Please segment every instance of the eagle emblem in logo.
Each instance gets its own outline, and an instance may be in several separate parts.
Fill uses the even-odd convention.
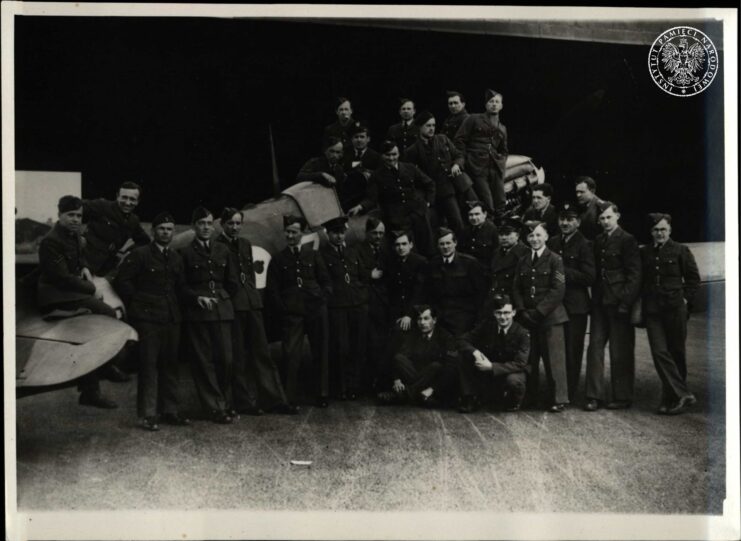
[[[660,35],[654,42],[649,53],[649,71],[654,82],[664,91],[675,96],[686,97],[698,94],[706,89],[712,82],[718,70],[719,64],[718,53],[711,39],[701,31],[691,27],[684,26],[669,29]]]

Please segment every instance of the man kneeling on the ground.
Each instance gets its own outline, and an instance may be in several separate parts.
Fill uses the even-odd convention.
[[[494,317],[488,317],[471,331],[460,338],[458,344],[461,353],[459,368],[462,396],[460,413],[470,413],[478,409],[477,394],[489,395],[502,402],[506,411],[519,411],[525,393],[530,345],[530,337],[528,331],[513,320],[516,312],[509,297],[505,295],[495,295],[491,301],[489,313]]]
[[[383,392],[378,395],[378,401],[384,404],[411,402],[428,407],[437,407],[448,396],[456,378],[455,369],[457,361],[457,353],[454,339],[451,334],[441,327],[437,327],[437,315],[434,309],[427,304],[414,307],[418,331],[410,334],[405,340],[399,351],[393,358],[393,366],[394,378],[392,392]]]

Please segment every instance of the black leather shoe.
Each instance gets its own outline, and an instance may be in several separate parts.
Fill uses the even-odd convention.
[[[141,427],[146,430],[151,431],[159,431],[159,427],[156,417],[145,417],[142,422]]]
[[[109,381],[114,382],[120,383],[127,382],[131,380],[131,376],[127,374],[115,365],[112,364],[108,366],[105,372],[105,376]]]
[[[585,404],[583,409],[586,411],[593,412],[598,410],[599,408],[599,403],[598,401],[594,399],[589,399]]]
[[[272,413],[284,415],[295,415],[299,414],[300,410],[297,406],[289,404],[280,404],[271,409],[270,412]]]
[[[103,409],[115,409],[119,406],[113,401],[104,397],[103,395],[99,393],[81,393],[79,397],[79,404],[82,405],[95,407]]]
[[[566,406],[564,403],[556,403],[551,406],[548,411],[555,413],[560,413],[564,411]]]
[[[238,413],[253,416],[262,416],[265,412],[261,408],[254,406],[249,406],[251,407],[241,408],[237,410]]]
[[[632,406],[630,401],[614,401],[607,404],[606,408],[611,410],[628,409]]]
[[[315,398],[315,406],[318,408],[327,408],[329,405],[328,399],[325,397],[320,397],[322,396]]]
[[[471,396],[467,396],[463,397],[460,405],[458,408],[458,412],[466,414],[476,412],[478,408],[475,397]]]
[[[505,407],[505,412],[516,412],[520,410],[522,405],[518,404],[511,404]]]
[[[233,419],[227,412],[223,411],[218,411],[213,413],[211,419],[214,423],[221,424],[233,424]]]
[[[176,426],[187,426],[191,425],[191,421],[187,418],[181,416],[177,414],[162,414],[161,421],[165,424]]]
[[[676,404],[667,411],[667,415],[677,415],[685,412],[688,408],[696,403],[696,398],[691,394],[682,397],[678,400]]]

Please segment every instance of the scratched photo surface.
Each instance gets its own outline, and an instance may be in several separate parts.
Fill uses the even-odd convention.
[[[377,150],[389,126],[399,121],[399,98],[413,99],[417,111],[431,110],[439,128],[448,114],[446,90],[464,93],[468,113],[483,113],[486,88],[502,92],[510,153],[526,156],[543,171],[558,203],[573,199],[575,176],[588,175],[597,180],[599,196],[620,206],[621,225],[643,244],[651,241],[645,214],[660,211],[673,215],[672,238],[693,248],[702,275],[700,300],[687,325],[688,385],[699,401],[687,414],[671,416],[656,415],[661,389],[644,328],[636,329],[634,398],[631,409],[584,412],[584,375],[572,405],[559,415],[535,407],[514,413],[484,409],[464,416],[454,408],[381,407],[369,396],[316,409],[311,396],[301,397],[299,415],[242,416],[231,425],[212,424],[202,413],[186,354],[180,364],[181,410],[194,420],[190,427],[163,426],[157,434],[141,430],[136,414],[137,384],[102,381],[103,392],[120,405],[114,410],[80,407],[75,386],[16,400],[16,506],[21,512],[74,511],[441,511],[722,515],[726,496],[726,353],[724,69],[702,93],[686,99],[668,95],[655,85],[648,71],[648,51],[655,38],[677,21],[565,21],[277,18],[15,16],[15,170],[74,173],[82,198],[113,198],[121,181],[134,180],[144,187],[137,213],[145,224],[164,208],[173,213],[180,232],[187,231],[192,208],[202,204],[217,214],[227,205],[245,209],[246,221],[254,205],[274,218],[290,206],[278,193],[296,184],[297,171],[311,157],[320,156],[323,128],[335,121],[335,97],[348,96],[355,117],[369,127],[372,147]],[[16,256],[18,276],[31,270],[38,239],[49,230],[47,221],[16,216]],[[283,248],[282,231],[255,225],[252,243],[271,255]],[[694,19],[682,21],[712,38],[722,62],[726,45],[722,22]],[[265,312],[272,356],[280,360],[280,322]],[[34,191],[49,210],[56,221],[56,200]],[[312,378],[312,365],[304,365],[302,379]],[[362,222],[351,223],[357,238],[362,236]]]

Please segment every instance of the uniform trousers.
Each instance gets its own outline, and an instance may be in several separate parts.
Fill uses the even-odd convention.
[[[605,400],[604,377],[605,348],[609,342],[612,400],[632,402],[633,393],[635,358],[634,354],[635,336],[635,328],[631,325],[628,313],[618,313],[617,306],[613,305],[595,305],[592,312],[592,320],[590,333],[590,341],[587,352],[586,383],[586,399]]]
[[[283,356],[282,373],[287,398],[291,403],[295,403],[298,396],[298,379],[301,366],[304,340],[304,335],[308,337],[313,363],[313,391],[315,396],[325,398],[329,396],[328,365],[328,320],[326,307],[323,306],[309,315],[301,315],[287,314],[282,317],[282,352]]]
[[[179,383],[178,372],[178,353],[180,338],[180,323],[171,322],[167,323],[160,323],[144,321],[133,321],[134,325],[139,335],[139,356],[140,366],[138,378],[137,407],[137,412],[140,417],[153,417],[159,414],[178,414],[178,401],[177,392]]]
[[[569,403],[566,367],[564,329],[562,323],[557,325],[541,326],[530,331],[530,351],[529,358],[530,372],[527,379],[527,392],[529,400],[536,401],[539,390],[539,364],[542,357],[549,389],[550,400],[557,404],[564,404]]]
[[[496,215],[500,215],[503,211],[505,207],[506,201],[503,178],[501,173],[497,167],[488,167],[477,174],[469,173],[473,183],[473,188],[480,200],[486,204],[490,209],[494,209]]]
[[[686,306],[675,309],[667,310],[660,313],[645,313],[645,323],[654,364],[662,383],[662,404],[667,404],[680,398],[691,394],[686,383],[687,370],[686,355],[686,331],[687,311]]]
[[[434,228],[443,225],[442,221],[443,217],[447,222],[447,226],[454,231],[456,235],[460,235],[463,229],[464,225],[458,201],[453,193],[446,197],[437,199],[434,206],[435,214],[432,221]]]
[[[330,333],[329,340],[329,352],[330,386],[334,394],[341,395],[359,391],[361,375],[365,368],[367,351],[366,347],[368,319],[368,305],[362,305],[353,307],[329,308],[328,313]]]
[[[195,386],[203,408],[210,413],[225,411],[232,402],[231,392],[233,349],[231,338],[232,321],[186,321],[184,329],[188,337],[191,349],[192,359],[192,368]]]
[[[469,353],[460,355],[459,368],[460,388],[463,396],[476,396],[493,399],[497,402],[503,402],[505,393],[507,397],[505,406],[518,406],[522,403],[526,390],[527,375],[525,371],[517,372],[505,372],[499,363],[492,362],[492,372],[482,372],[475,367],[473,355]]]
[[[397,353],[394,357],[394,366],[395,372],[400,378],[405,385],[409,396],[417,398],[424,389],[431,387],[435,390],[435,396],[446,396],[456,384],[456,376],[454,368],[446,365],[438,361],[434,361],[427,364],[414,363],[410,358]]]
[[[584,348],[586,330],[588,318],[588,314],[569,314],[569,321],[564,323],[564,327],[566,354],[566,366],[568,389],[568,396],[570,401],[574,400],[578,389],[580,378]]]
[[[236,311],[232,329],[233,345],[233,370],[232,391],[234,406],[237,410],[252,408],[260,408],[269,409],[288,402],[280,379],[280,375],[276,364],[271,357],[265,330],[262,310],[248,310],[246,311]]]
[[[387,350],[389,342],[389,322],[384,305],[380,302],[375,302],[372,297],[369,304],[368,316],[367,335],[367,346],[368,356],[367,360],[363,386],[369,390],[377,387],[389,377],[388,371],[388,367],[385,366],[388,355]],[[388,386],[383,385],[384,389]]]

